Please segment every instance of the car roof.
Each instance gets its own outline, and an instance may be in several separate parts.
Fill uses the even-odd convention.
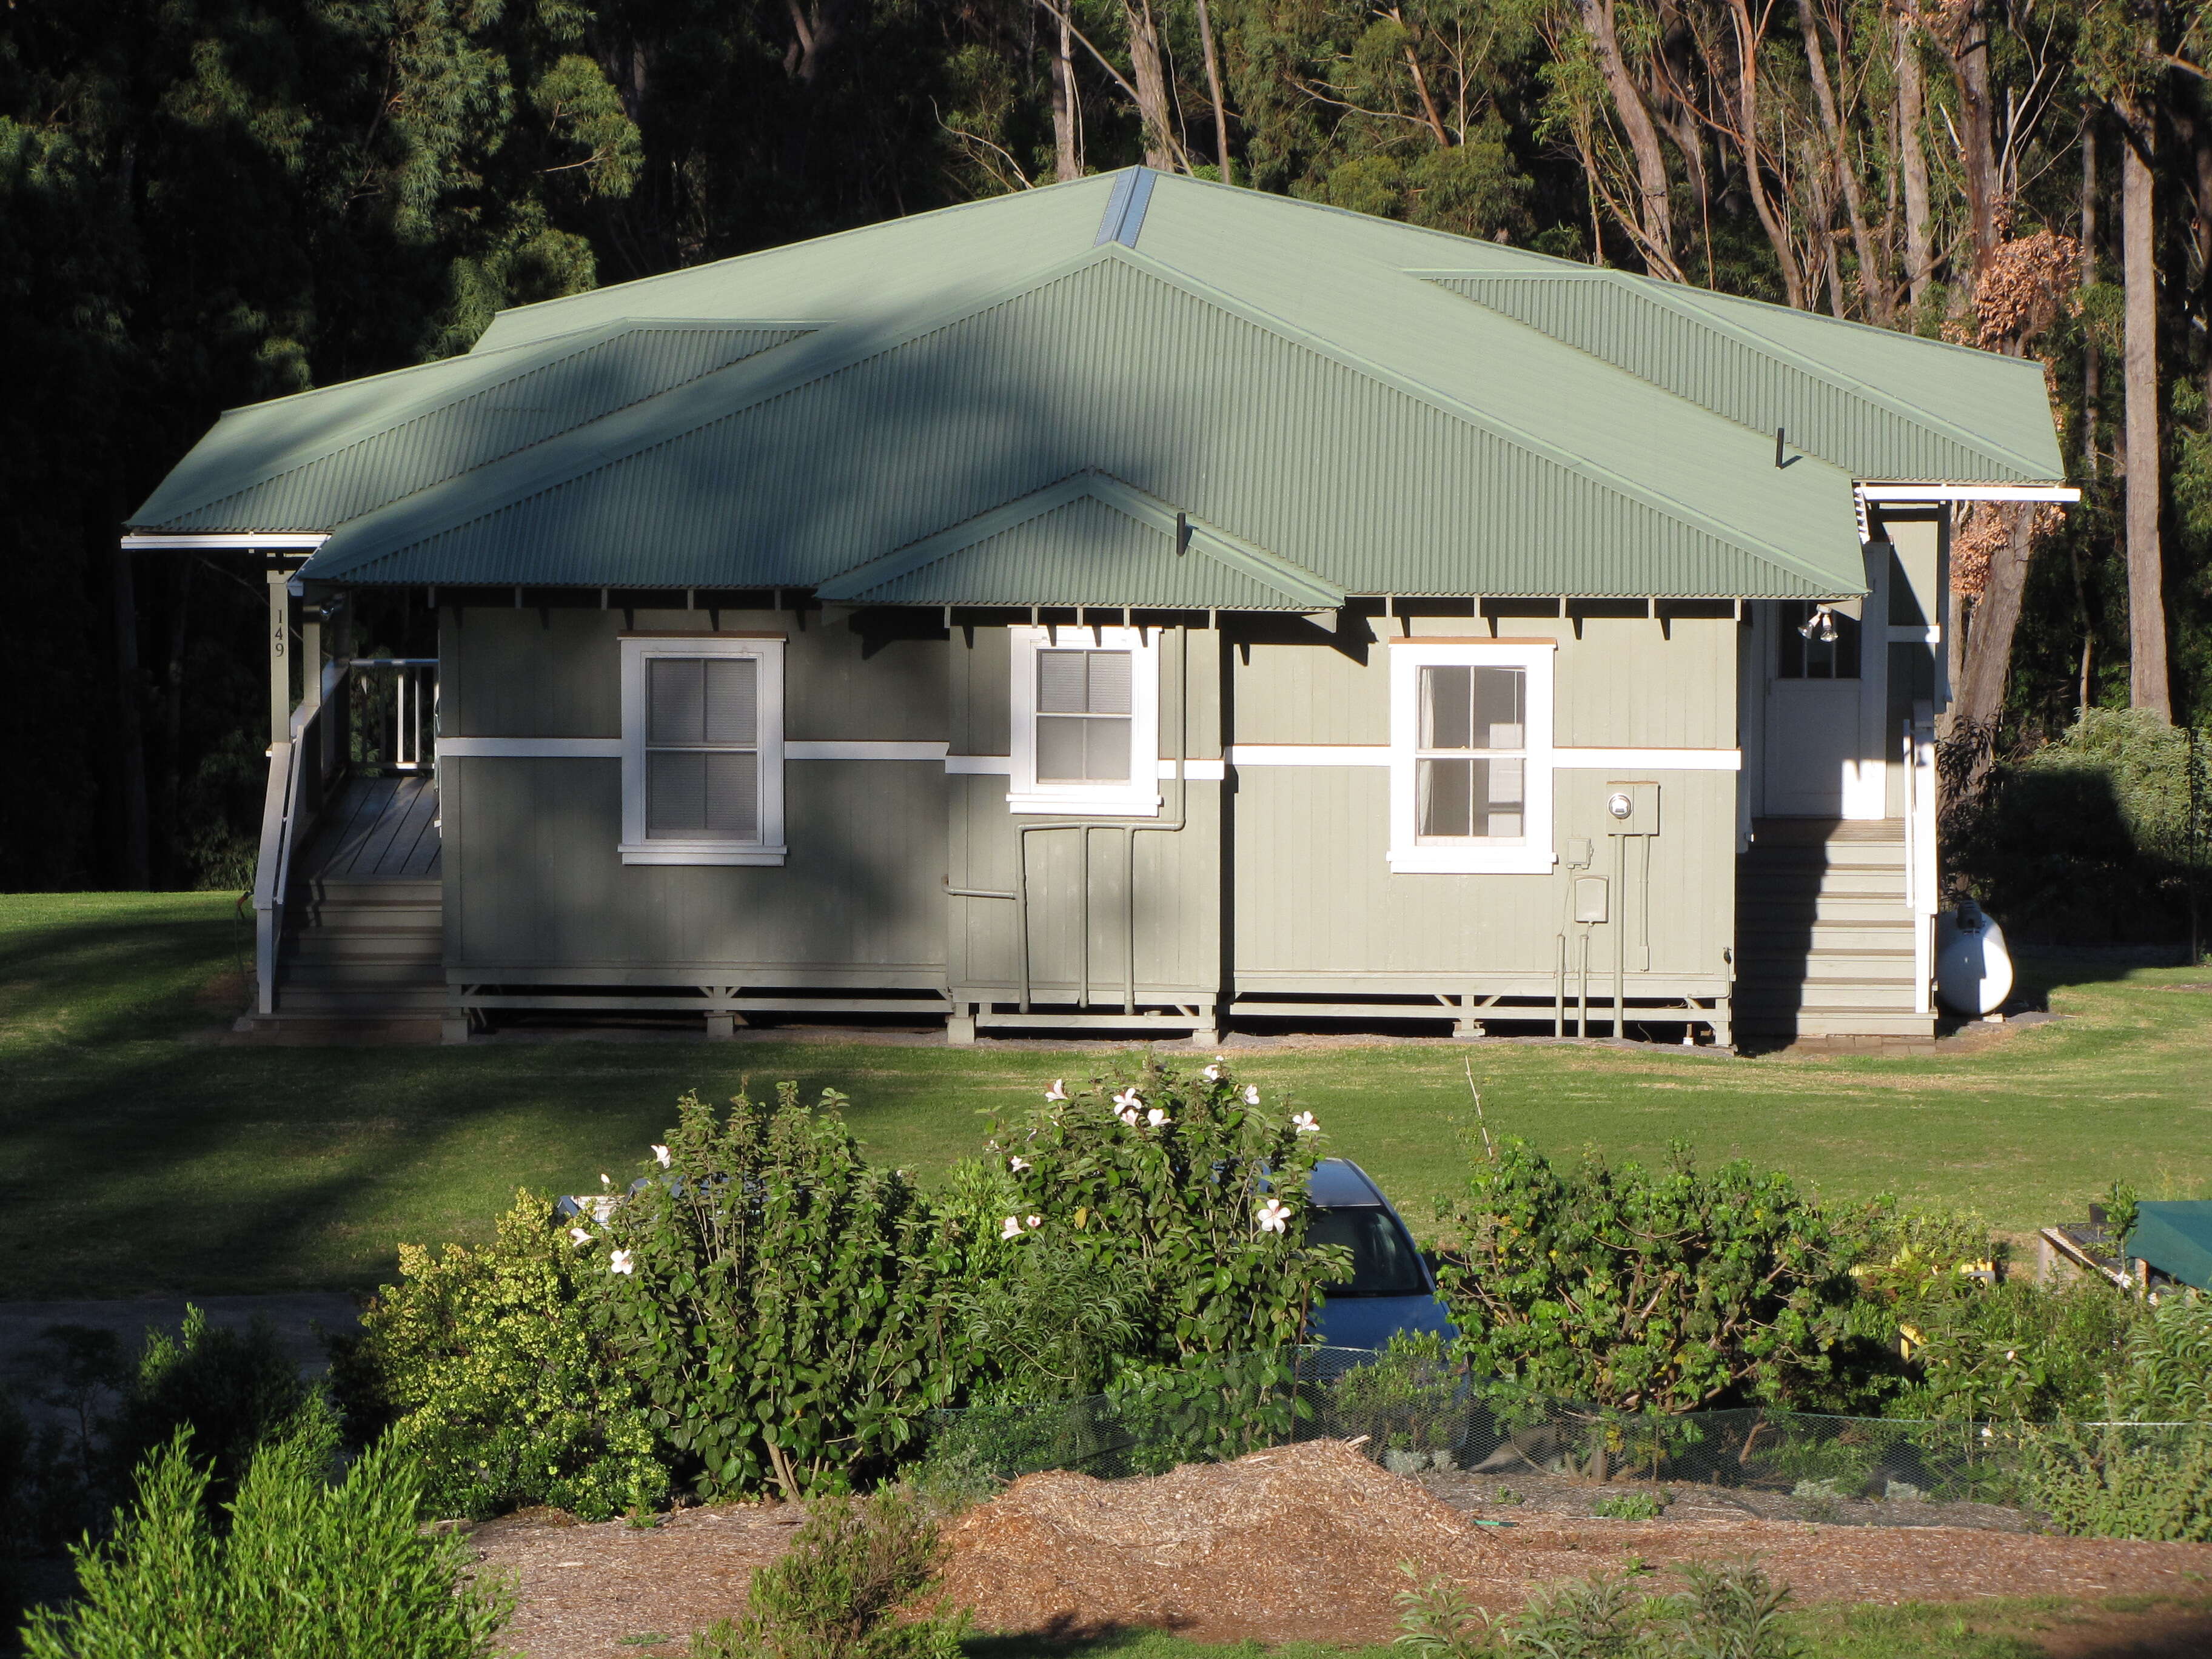
[[[1386,1200],[1376,1185],[1357,1164],[1345,1159],[1331,1158],[1318,1162],[1310,1179],[1307,1192],[1310,1202],[1333,1207],[1385,1206]]]

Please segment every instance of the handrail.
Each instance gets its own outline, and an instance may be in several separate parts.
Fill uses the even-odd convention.
[[[1905,771],[1905,903],[1914,924],[1916,1012],[1934,1012],[1933,982],[1935,969],[1934,923],[1939,896],[1937,804],[1934,775],[1933,705],[1920,701],[1901,724],[1901,750]]]
[[[282,883],[288,873],[284,844],[288,805],[294,791],[295,744],[289,739],[270,746],[270,763],[257,861],[253,904],[256,913],[257,1011],[264,1015],[273,1013],[276,944],[282,925]]]

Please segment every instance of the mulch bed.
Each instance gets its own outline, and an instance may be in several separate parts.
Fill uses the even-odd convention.
[[[1078,1633],[1132,1625],[1169,1629],[1206,1641],[1386,1643],[1395,1632],[1393,1594],[1405,1583],[1399,1564],[1461,1581],[1483,1605],[1506,1609],[1545,1583],[1611,1570],[1754,1555],[1802,1601],[1969,1601],[1990,1596],[2202,1595],[2212,1571],[2212,1546],[2075,1539],[1948,1526],[1826,1525],[1757,1516],[1715,1504],[1678,1503],[1658,1522],[1613,1521],[1531,1510],[1510,1528],[1491,1528],[1413,1481],[1390,1475],[1340,1442],[1318,1442],[1263,1451],[1228,1464],[1187,1466],[1159,1478],[1105,1482],[1065,1472],[1029,1476],[949,1525],[947,1588],[987,1631]],[[787,1548],[796,1511],[781,1505],[680,1510],[655,1527],[552,1525],[550,1517],[514,1517],[476,1531],[481,1564],[515,1576],[521,1603],[508,1638],[533,1659],[603,1659],[612,1654],[675,1656],[691,1632],[740,1611],[750,1572]]]

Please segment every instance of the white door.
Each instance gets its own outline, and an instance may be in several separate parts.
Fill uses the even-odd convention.
[[[1850,817],[1862,766],[1862,630],[1857,620],[1832,613],[1820,620],[1810,604],[1784,603],[1778,605],[1765,645],[1767,685],[1763,761],[1764,812],[1771,817]]]

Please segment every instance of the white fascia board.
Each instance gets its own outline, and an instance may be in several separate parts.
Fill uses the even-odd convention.
[[[1869,502],[1940,502],[1961,501],[2075,503],[2081,500],[2079,488],[2057,484],[1865,483],[1856,486],[1862,499]]]
[[[137,533],[122,536],[120,545],[126,551],[172,550],[230,550],[315,551],[329,538],[325,532],[227,532],[197,534]]]

